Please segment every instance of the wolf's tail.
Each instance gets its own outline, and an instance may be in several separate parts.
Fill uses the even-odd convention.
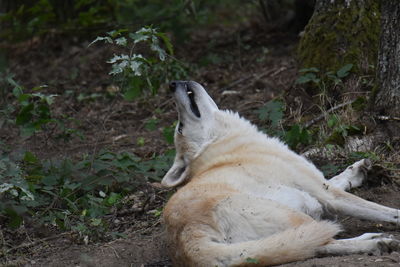
[[[202,239],[197,250],[197,259],[200,261],[193,265],[198,266],[268,266],[286,263],[306,259],[315,256],[317,248],[326,244],[340,231],[340,227],[333,223],[326,221],[314,221],[302,225],[296,228],[288,229],[263,239],[243,242],[230,244],[225,244],[213,242],[208,239]],[[194,245],[192,249],[198,246]],[[198,261],[194,258],[194,262]]]

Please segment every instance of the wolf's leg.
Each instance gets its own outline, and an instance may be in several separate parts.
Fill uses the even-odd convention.
[[[327,181],[329,184],[336,187],[346,191],[350,190],[351,188],[355,188],[361,186],[362,182],[366,177],[367,171],[370,170],[372,165],[370,159],[363,159],[346,168],[346,170],[334,177]]]
[[[395,239],[390,236],[385,236],[381,233],[366,233],[358,237],[346,239],[335,240],[323,246],[318,249],[317,254],[321,256],[332,255],[342,255],[360,253],[367,253],[380,254],[383,252],[388,252],[396,250],[400,250],[400,241]]]
[[[330,194],[329,199],[325,198],[319,198],[318,200],[329,208],[331,208],[336,212],[355,217],[375,221],[382,221],[394,223],[400,226],[400,210],[395,208],[391,208],[375,203],[371,202],[332,186],[326,189]]]

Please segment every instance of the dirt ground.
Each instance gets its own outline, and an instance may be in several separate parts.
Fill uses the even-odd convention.
[[[154,153],[161,153],[172,146],[166,144],[160,131],[150,132],[145,129],[144,124],[149,118],[156,116],[160,122],[160,127],[170,125],[177,117],[165,84],[156,97],[129,102],[118,99],[99,98],[92,101],[76,101],[77,93],[103,93],[114,83],[108,75],[109,67],[105,62],[114,52],[113,47],[98,45],[87,48],[89,42],[50,36],[10,47],[9,59],[11,71],[16,74],[16,78],[27,88],[48,83],[47,93],[56,93],[66,97],[58,98],[54,112],[58,114],[67,114],[81,120],[80,129],[87,138],[83,140],[77,139],[66,145],[49,141],[44,136],[33,144],[16,137],[15,128],[0,132],[0,138],[9,145],[19,148],[27,148],[46,158],[96,152],[103,148],[111,149],[115,151],[131,151],[144,158],[149,157]],[[312,109],[310,97],[293,88],[297,72],[297,66],[294,54],[298,37],[284,34],[280,31],[267,30],[258,24],[247,24],[235,29],[228,30],[221,27],[197,32],[191,36],[191,41],[181,47],[177,55],[190,62],[199,62],[210,54],[219,56],[221,61],[198,67],[192,78],[207,87],[220,108],[236,110],[260,126],[262,125],[254,111],[274,97],[290,94],[294,99],[290,108],[296,111],[301,105],[303,110]],[[73,233],[50,232],[37,236],[33,231],[26,233],[31,237],[31,242],[20,242],[6,261],[8,266],[170,266],[162,221],[145,213],[143,214],[128,214],[118,220],[120,225],[124,224],[123,228],[126,238],[117,239],[110,242],[85,244],[77,241]],[[289,266],[400,266],[400,254],[396,252],[383,255],[357,255],[311,259],[306,261],[282,265]],[[400,207],[400,188],[397,184],[372,174],[371,179],[378,179],[353,192],[362,197],[391,207]],[[346,217],[337,219],[344,227],[345,231],[338,237],[350,237],[359,235],[365,232],[384,232],[400,238],[400,229],[393,225],[357,220]],[[143,192],[147,194],[151,192],[159,197],[158,202],[154,202],[153,208],[164,205],[166,192],[145,184]],[[136,145],[137,137],[146,136],[144,147]],[[239,33],[243,44],[238,45],[236,41]],[[164,111],[160,114],[153,113],[156,107]],[[73,96],[69,96],[66,92],[73,90]],[[206,46],[212,39],[213,47]],[[306,147],[301,147],[299,152],[305,151]]]
[[[89,267],[100,266],[141,266],[154,267],[171,266],[168,256],[167,250],[168,250],[162,225],[157,224],[148,228],[140,230],[136,232],[131,232],[127,238],[115,240],[111,242],[98,244],[84,245],[75,244],[66,237],[61,237],[49,242],[45,242],[35,249],[34,253],[30,255],[29,259],[24,259],[22,266],[50,266],[54,267],[63,266],[85,266]],[[393,252],[382,255],[354,255],[335,257],[316,258],[298,262],[282,265],[289,267],[293,266],[306,267],[312,266],[316,267],[321,266],[347,267],[360,266],[399,266],[400,262],[400,252]],[[400,232],[398,227],[389,224],[364,221],[355,219],[348,217],[336,219],[344,226],[344,232],[338,236],[342,238],[357,236],[367,232],[382,232],[393,235],[400,239]],[[400,188],[386,185],[372,188],[363,188],[357,191],[356,194],[366,199],[390,206],[396,207],[400,202]]]

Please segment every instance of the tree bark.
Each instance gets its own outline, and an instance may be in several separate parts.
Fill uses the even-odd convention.
[[[378,92],[376,96],[374,111],[382,115],[386,115],[394,117],[400,117],[400,0],[382,0],[381,19],[381,33],[377,68]]]
[[[378,48],[380,27],[380,10],[379,6],[380,0],[317,0],[312,18],[306,27],[298,48],[298,56],[301,67],[306,68],[316,67],[324,72],[329,71],[336,71],[345,65],[350,63],[354,65],[352,71],[361,75],[373,73],[371,66],[375,66],[378,52]]]

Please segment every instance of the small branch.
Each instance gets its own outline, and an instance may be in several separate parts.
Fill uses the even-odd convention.
[[[251,79],[260,79],[266,76],[274,76],[287,69],[286,67],[282,67],[276,70],[275,69],[267,71],[263,73],[257,74],[252,74],[243,78],[237,79],[239,80],[234,81],[221,89],[221,91],[225,91],[233,88],[242,83]]]
[[[230,89],[233,88],[241,83],[246,81],[254,77],[254,74],[252,74],[246,77],[242,78],[241,78],[231,83],[225,87],[222,88],[221,91],[225,91]]]
[[[332,113],[332,112],[348,105],[352,104],[355,100],[350,100],[352,101],[345,102],[336,106],[333,107],[317,117],[305,123],[304,127],[307,128],[308,128],[317,122],[318,122],[323,119],[330,113]]]
[[[17,250],[23,248],[28,248],[34,246],[35,246],[40,243],[52,240],[72,233],[70,232],[65,232],[60,234],[52,236],[37,240],[33,242],[29,243],[24,243],[18,246],[13,247],[8,250],[7,250],[6,254],[7,254],[15,250]]]
[[[271,15],[269,13],[265,3],[264,4],[264,0],[259,0],[259,4],[261,8],[263,16],[266,22],[269,23],[271,19]]]
[[[400,121],[400,117],[396,117],[390,116],[378,115],[380,116],[376,116],[377,119],[386,121],[389,120],[393,120]]]

